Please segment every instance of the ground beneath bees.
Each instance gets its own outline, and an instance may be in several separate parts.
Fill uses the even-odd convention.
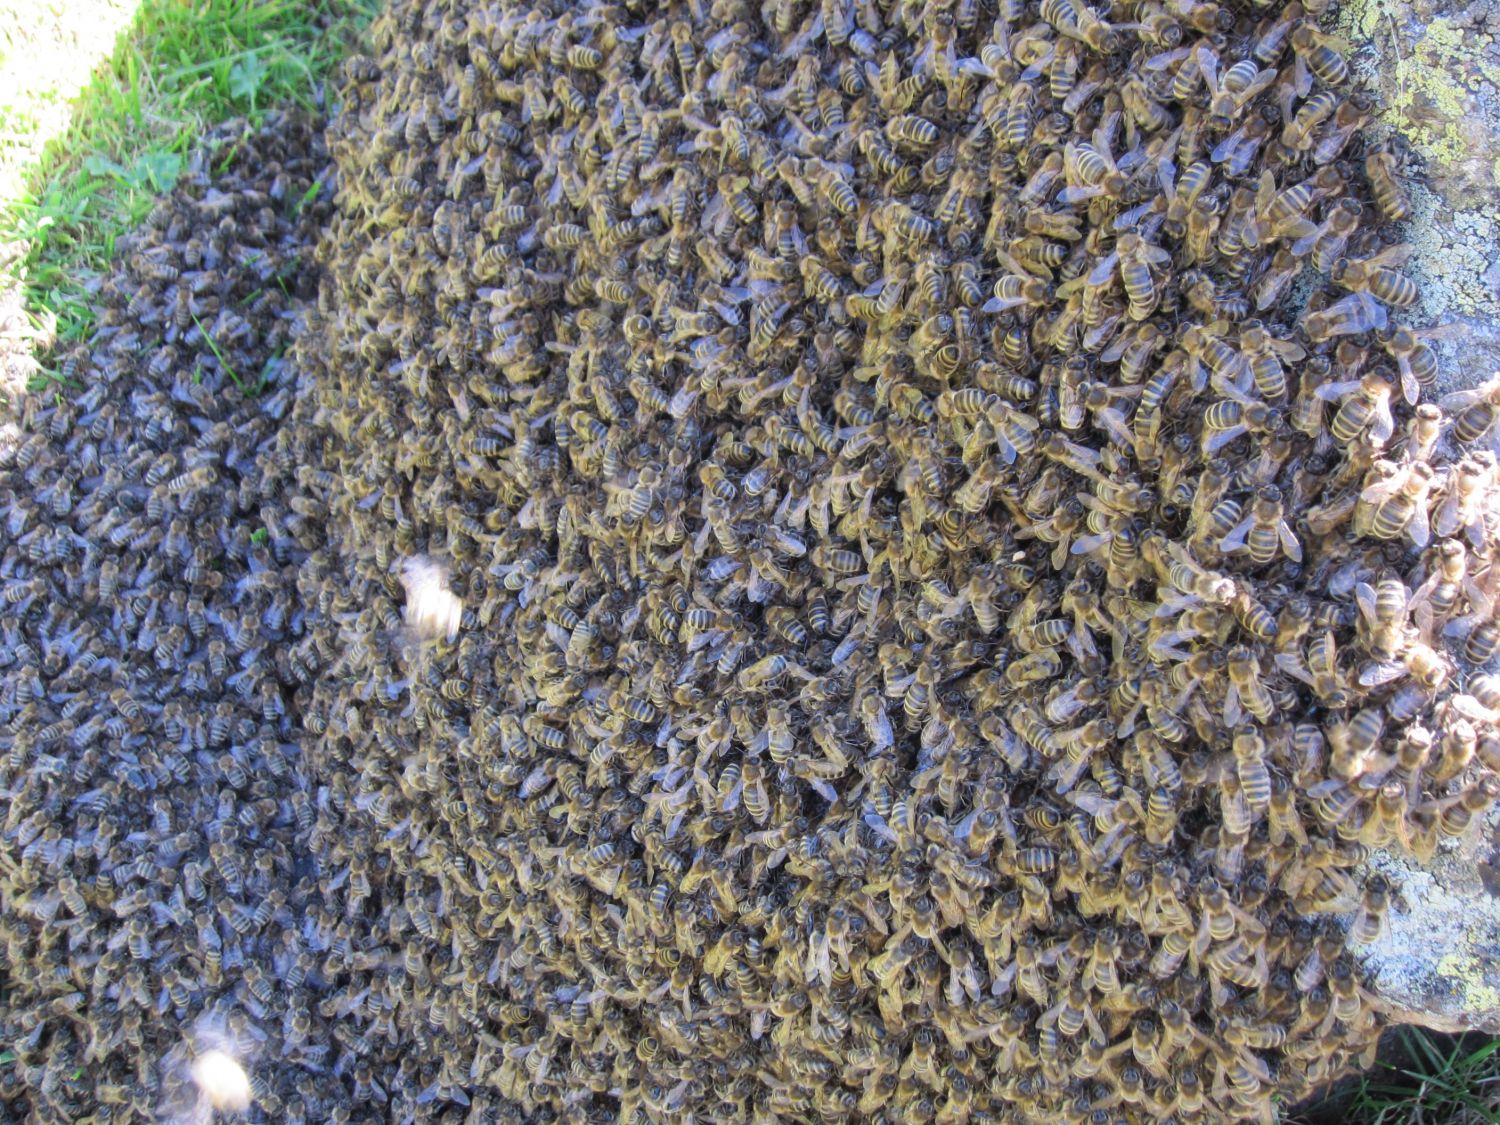
[[[1432,351],[1396,322],[1416,298],[1401,264],[1398,156],[1359,137],[1372,107],[1300,7],[1167,6],[738,4],[669,9],[393,3],[345,72],[326,132],[294,117],[220,144],[120,253],[92,342],[62,365],[82,392],[27,400],[0,474],[4,793],[0,1099],[19,1116],[145,1120],[204,1111],[208,1051],[241,1061],[265,1120],[1171,1121],[1263,1119],[1371,1055],[1381,1024],[1351,950],[1381,933],[1389,889],[1358,874],[1373,847],[1429,854],[1495,801],[1500,680],[1463,672],[1496,651],[1491,387],[1431,404]]]

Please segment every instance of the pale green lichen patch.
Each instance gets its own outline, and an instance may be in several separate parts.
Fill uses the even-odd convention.
[[[1475,151],[1476,129],[1482,127],[1478,96],[1487,81],[1479,65],[1480,51],[1491,42],[1489,36],[1465,32],[1443,18],[1432,21],[1406,53],[1394,61],[1394,91],[1389,104],[1381,113],[1385,120],[1405,132],[1414,146],[1429,160],[1455,165],[1469,160]]]
[[[1500,1010],[1500,993],[1485,977],[1485,962],[1474,954],[1472,947],[1466,946],[1461,949],[1447,954],[1438,961],[1435,967],[1435,974],[1453,988],[1455,994],[1460,997],[1464,1010],[1478,1010],[1493,1011]]]
[[[1473,206],[1486,201],[1500,181],[1500,157],[1494,152],[1494,136],[1500,124],[1500,50],[1490,32],[1446,16],[1432,14],[1420,5],[1364,0],[1344,9],[1335,28],[1355,47],[1354,68],[1361,80],[1379,93],[1377,121],[1399,132],[1426,164],[1441,192],[1456,206]]]
[[[1492,217],[1477,211],[1451,210],[1435,193],[1415,183],[1409,189],[1414,211],[1408,237],[1416,249],[1406,268],[1419,285],[1422,293],[1421,311],[1429,323],[1452,317],[1494,313],[1496,303],[1493,288],[1487,279],[1497,260],[1497,224]]]

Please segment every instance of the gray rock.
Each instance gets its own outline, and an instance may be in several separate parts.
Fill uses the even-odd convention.
[[[1500,164],[1500,4],[1484,0],[1469,5],[1448,0],[1358,0],[1339,9],[1333,27],[1354,45],[1351,64],[1359,80],[1377,96],[1377,123],[1369,134],[1374,142],[1391,139],[1402,153],[1414,212],[1405,235],[1417,248],[1406,269],[1421,285],[1422,303],[1404,319],[1418,327],[1439,329],[1430,340],[1442,360],[1436,394],[1478,385],[1500,369],[1500,211],[1495,206]],[[1389,877],[1399,896],[1382,937],[1360,953],[1376,996],[1394,1022],[1419,1024],[1445,1031],[1478,1030],[1500,1032],[1500,878],[1493,821],[1457,841],[1447,841],[1429,862],[1382,852],[1372,857],[1370,868]]]
[[[1500,1033],[1500,867],[1496,867],[1493,825],[1476,825],[1467,836],[1451,842],[1426,863],[1380,851],[1371,858],[1370,869],[1386,876],[1396,890],[1382,937],[1359,951],[1374,994],[1393,1022],[1415,1023],[1446,1032],[1477,1030]]]
[[[1359,80],[1377,97],[1377,122],[1370,135],[1376,141],[1393,136],[1407,153],[1413,216],[1406,236],[1418,249],[1407,269],[1422,287],[1422,303],[1408,319],[1418,327],[1445,326],[1433,343],[1443,361],[1439,392],[1475,385],[1500,369],[1500,215],[1494,206],[1500,169],[1500,4],[1485,0],[1469,4],[1446,0],[1358,0],[1342,7],[1333,21],[1335,30],[1356,47],[1350,62]]]

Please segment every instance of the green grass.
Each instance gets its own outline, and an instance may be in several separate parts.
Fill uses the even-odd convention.
[[[85,337],[92,323],[88,286],[110,262],[117,238],[141,221],[161,194],[171,189],[199,138],[213,125],[236,116],[255,122],[274,106],[316,104],[318,84],[343,54],[350,37],[380,7],[377,0],[144,0],[131,25],[74,104],[67,129],[19,177],[23,186],[13,198],[0,198],[0,244],[19,241],[24,252],[6,268],[23,285],[26,308],[39,323],[48,311],[56,317],[56,339],[63,344]],[[23,131],[39,117],[24,90],[0,90],[0,138],[11,137],[10,148],[0,145],[0,158],[30,151]],[[50,0],[57,19],[67,19],[67,3]],[[24,42],[10,47],[11,62],[28,46]],[[46,87],[48,75],[36,74],[37,86]]]
[[[1384,1064],[1363,1078],[1351,1105],[1354,1114],[1374,1125],[1439,1125],[1500,1125],[1500,1040],[1471,1037],[1438,1038],[1409,1028],[1401,1032],[1408,1060],[1405,1065]]]
[[[1292,1125],[1500,1125],[1500,1040],[1477,1034],[1457,1036],[1439,1034],[1405,1026],[1394,1032],[1394,1044],[1382,1043],[1382,1058],[1372,1070],[1338,1088],[1323,1101],[1305,1108],[1288,1121]]]

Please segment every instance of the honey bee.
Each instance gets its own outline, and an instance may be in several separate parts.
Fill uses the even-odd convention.
[[[1433,515],[1433,530],[1445,537],[1463,533],[1471,545],[1477,550],[1482,542],[1484,531],[1484,517],[1479,508],[1480,499],[1495,476],[1495,461],[1489,453],[1470,455],[1448,470],[1443,497]]]
[[[1394,389],[1388,381],[1373,373],[1362,377],[1357,383],[1341,382],[1321,383],[1314,392],[1317,398],[1327,401],[1339,401],[1340,405],[1329,427],[1329,432],[1336,441],[1347,446],[1368,430],[1369,438],[1379,446],[1386,444],[1394,433],[1395,426],[1389,403]]]
[[[1408,258],[1413,248],[1408,244],[1401,244],[1364,259],[1339,258],[1334,262],[1329,274],[1332,281],[1354,293],[1366,293],[1390,305],[1404,308],[1415,304],[1421,296],[1415,281],[1389,267]],[[1383,328],[1383,323],[1375,326]]]
[[[1453,433],[1457,440],[1466,444],[1476,443],[1490,432],[1500,414],[1500,376],[1496,376],[1478,387],[1465,391],[1460,391],[1444,396],[1439,403],[1443,410],[1454,418]]]
[[[1355,589],[1366,644],[1373,658],[1382,662],[1392,661],[1403,646],[1410,607],[1409,590],[1398,578],[1383,578],[1373,587],[1364,582],[1358,583]]]
[[[1283,399],[1287,392],[1286,371],[1282,360],[1295,363],[1305,358],[1304,349],[1292,342],[1271,337],[1260,321],[1248,320],[1242,323],[1240,342],[1242,351],[1248,362],[1256,388],[1265,400]]]
[[[1349,940],[1357,944],[1366,945],[1378,940],[1385,929],[1390,900],[1390,885],[1383,876],[1375,875],[1367,882],[1358,911],[1348,928]]]
[[[1384,540],[1406,536],[1418,549],[1426,547],[1431,534],[1428,516],[1428,493],[1433,483],[1434,471],[1427,463],[1417,462],[1401,469],[1392,466],[1393,471],[1389,477],[1368,485],[1361,493],[1354,515],[1354,527],[1357,534],[1365,534]]]
[[[1342,335],[1355,335],[1374,330],[1381,330],[1387,328],[1388,320],[1385,309],[1367,290],[1360,288],[1327,306],[1306,313],[1302,320],[1302,328],[1312,343],[1320,344]],[[1350,278],[1350,282],[1365,279],[1356,271]]]
[[[1276,77],[1274,68],[1258,68],[1252,59],[1243,59],[1230,66],[1220,76],[1217,55],[1201,44],[1196,51],[1197,64],[1210,94],[1209,114],[1211,123],[1222,131],[1232,127],[1242,115],[1245,107],[1272,84]]]
[[[1397,326],[1387,331],[1376,334],[1382,346],[1396,361],[1404,396],[1408,404],[1416,405],[1423,389],[1430,388],[1437,379],[1437,355],[1425,341],[1437,332],[1418,333],[1404,326]]]
[[[990,313],[1024,307],[1039,307],[1051,301],[1053,289],[1044,279],[1018,274],[1007,274],[997,280],[994,287],[994,296],[982,306],[982,311]]]
[[[1341,103],[1338,95],[1333,90],[1320,90],[1307,97],[1298,108],[1297,113],[1285,121],[1280,142],[1289,148],[1299,152],[1306,152],[1312,149],[1317,131],[1332,117]]]
[[[1247,551],[1252,564],[1265,565],[1281,554],[1299,563],[1303,557],[1301,545],[1289,523],[1285,520],[1280,490],[1271,485],[1259,490],[1248,514],[1219,542],[1219,549],[1227,554],[1242,550]]]
[[[927,119],[915,114],[896,115],[888,120],[885,129],[886,136],[893,143],[914,148],[926,148],[936,144],[939,136],[938,127]]]
[[[1349,78],[1348,64],[1334,46],[1335,40],[1319,30],[1313,21],[1306,20],[1291,30],[1287,41],[1295,54],[1299,74],[1309,72],[1328,87],[1342,86]]]
[[[1368,151],[1365,161],[1365,171],[1372,188],[1376,202],[1385,218],[1392,222],[1402,222],[1411,216],[1410,202],[1398,176],[1396,157],[1388,150],[1376,148]]]
[[[1262,312],[1275,306],[1282,298],[1300,269],[1300,262],[1292,253],[1290,247],[1279,247],[1273,255],[1270,262],[1250,290],[1256,311]],[[1326,317],[1316,322],[1317,330],[1327,338],[1335,333],[1328,330],[1335,324],[1334,319]],[[1378,308],[1364,311],[1372,320],[1382,312]],[[1352,313],[1347,319],[1353,319]]]

